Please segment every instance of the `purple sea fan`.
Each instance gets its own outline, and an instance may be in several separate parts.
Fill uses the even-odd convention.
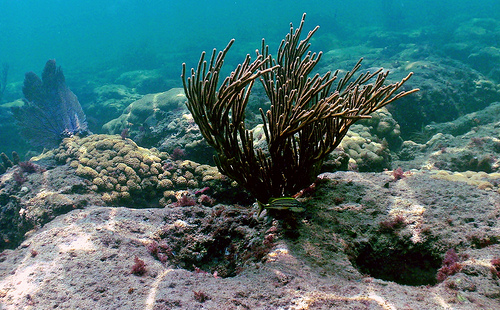
[[[33,146],[51,148],[58,145],[62,138],[79,134],[88,134],[88,130],[86,117],[75,94],[66,86],[64,75],[61,68],[56,66],[55,60],[49,60],[46,64],[41,79],[33,72],[27,72],[24,79],[23,93],[25,97],[23,106],[11,109],[23,135],[28,139]]]

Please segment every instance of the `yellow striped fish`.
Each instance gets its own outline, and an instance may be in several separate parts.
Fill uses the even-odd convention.
[[[259,209],[259,211],[258,216],[264,209],[283,210],[288,210],[294,212],[303,212],[305,209],[302,203],[295,199],[296,198],[288,197],[283,197],[279,198],[271,198],[267,204],[264,204],[258,201]]]

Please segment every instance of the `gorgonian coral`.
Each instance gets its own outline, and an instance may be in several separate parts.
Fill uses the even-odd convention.
[[[23,135],[28,139],[33,146],[51,148],[58,145],[62,138],[79,134],[86,134],[88,131],[86,117],[75,94],[66,86],[65,79],[61,68],[56,66],[55,60],[49,60],[46,64],[41,79],[33,72],[26,72],[23,89],[23,93],[25,97],[23,106],[11,109]]]

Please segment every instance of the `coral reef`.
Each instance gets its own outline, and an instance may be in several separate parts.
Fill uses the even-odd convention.
[[[149,130],[145,130],[143,136],[138,136],[140,143],[144,143],[149,146],[154,146],[150,144],[157,141],[155,146],[160,150],[165,151],[174,155],[176,149],[182,149],[185,157],[199,163],[214,165],[213,158],[215,154],[213,148],[209,146],[203,138],[198,126],[194,121],[192,115],[183,110],[171,112],[165,119],[156,123],[155,127]]]
[[[403,129],[404,139],[411,138],[412,133],[419,132],[425,126],[434,122],[439,123],[451,121],[465,114],[480,110],[486,107],[491,103],[500,100],[500,89],[496,83],[487,77],[454,60],[444,61],[439,58],[434,58],[429,57],[427,61],[413,61],[402,68],[406,70],[414,70],[416,73],[410,84],[418,85],[422,91],[418,95],[403,99],[395,105],[388,108]],[[407,55],[412,60],[415,56]]]
[[[462,182],[477,187],[483,190],[494,190],[500,192],[500,173],[496,173],[476,172],[472,171],[458,172],[451,172],[444,170],[437,170],[431,171],[431,177],[436,179],[451,180],[449,181]]]
[[[351,125],[362,118],[370,118],[369,114],[402,97],[418,91],[418,89],[405,90],[401,87],[411,77],[411,73],[398,82],[384,85],[389,71],[377,70],[373,73],[362,74],[352,81],[354,75],[361,65],[361,60],[332,87],[339,74],[339,70],[309,77],[322,56],[322,52],[317,54],[309,51],[309,41],[319,27],[312,29],[304,40],[300,40],[305,18],[304,14],[298,28],[290,27],[290,31],[282,41],[275,58],[269,53],[269,47],[263,41],[261,50],[257,51],[257,58],[252,61],[249,55],[219,86],[219,78],[224,59],[235,40],[230,41],[226,48],[218,53],[214,49],[209,63],[205,58],[205,51],[201,56],[198,65],[187,73],[184,63],[182,75],[183,85],[188,100],[186,104],[206,140],[217,151],[216,164],[221,172],[237,182],[254,196],[259,203],[267,203],[270,199],[294,195],[314,181],[319,173],[324,159],[339,145]],[[260,110],[267,147],[267,152],[255,146],[253,139],[254,132],[246,128],[245,113],[254,81],[259,78],[271,103],[268,111]]]
[[[476,277],[483,273],[484,262],[470,260],[465,262],[466,255],[477,257],[489,252],[498,254],[498,193],[491,191],[481,191],[467,184],[451,180],[435,179],[425,171],[419,171],[395,182],[391,172],[383,174],[340,172],[324,175],[330,180],[317,187],[316,196],[304,203],[313,211],[305,224],[299,227],[300,235],[293,245],[292,250],[296,253],[301,253],[310,260],[312,266],[319,266],[328,273],[352,275],[352,267],[375,278],[410,285],[438,284],[450,275],[465,276],[469,282],[479,283]],[[341,261],[346,255],[353,265],[335,267],[328,271],[324,269],[328,261]],[[490,286],[494,284],[495,294],[499,294],[495,279],[491,277],[481,285]],[[471,190],[477,193],[477,197],[473,198],[463,193]],[[444,254],[450,248],[457,249],[458,257],[451,252]],[[398,197],[393,196],[394,191],[399,191],[402,195]],[[476,224],[482,221],[484,226],[480,227]],[[319,229],[324,229],[323,233],[319,233]],[[431,192],[431,196],[423,197]],[[374,175],[378,175],[375,182]]]
[[[71,90],[66,86],[65,79],[61,68],[56,66],[55,60],[49,60],[46,64],[41,79],[33,72],[26,73],[23,87],[24,103],[23,107],[13,107],[12,111],[23,134],[30,142],[34,146],[49,148],[56,147],[63,138],[79,134],[86,135],[88,131],[86,117],[77,98]]]
[[[219,277],[231,277],[242,271],[244,266],[250,262],[258,262],[263,260],[279,238],[278,221],[272,223],[258,220],[249,208],[219,205],[213,208],[198,206],[180,209],[182,215],[175,218],[165,218],[166,223],[153,236],[154,240],[147,245],[149,253],[163,263],[169,262],[179,267],[200,272],[207,272]],[[196,214],[196,218],[191,218],[192,214]]]
[[[442,33],[430,34],[424,31],[411,33],[382,31],[366,34],[362,41],[367,43],[354,46],[335,46],[324,55],[329,59],[319,71],[323,72],[340,67],[348,67],[353,65],[357,59],[352,59],[352,55],[365,55],[364,64],[372,70],[380,67],[391,68],[393,81],[405,77],[405,72],[414,71],[414,76],[406,83],[406,87],[417,87],[422,90],[416,95],[403,98],[396,104],[387,107],[401,127],[403,140],[411,139],[415,141],[414,135],[420,132],[428,124],[447,122],[468,113],[481,110],[492,102],[500,101],[500,70],[498,64],[499,53],[495,45],[498,35],[499,22],[489,19],[473,19],[459,23],[453,30],[457,33],[444,37]],[[440,47],[433,45],[434,40],[447,43]]]
[[[146,95],[140,99],[133,102],[123,111],[122,115],[115,119],[110,121],[103,126],[104,131],[110,134],[118,134],[125,128],[130,128],[132,133],[132,137],[155,126],[158,121],[165,118],[165,113],[171,112],[179,108],[185,107],[183,105],[186,98],[182,89],[178,88],[174,88],[165,92]]]
[[[500,60],[500,56],[497,48],[494,42],[500,41],[500,22],[492,18],[473,18],[459,24],[452,35],[449,43],[443,46],[443,51],[448,56],[467,64],[484,74],[499,79],[498,61]]]
[[[199,308],[192,292],[203,292],[212,298],[204,303],[204,308],[253,309],[305,308],[316,309],[382,309],[388,305],[398,309],[443,309],[498,309],[500,290],[498,283],[500,249],[499,236],[500,199],[498,193],[480,190],[467,184],[430,178],[428,171],[417,171],[395,182],[391,172],[379,173],[338,172],[324,175],[326,180],[316,187],[316,194],[305,201],[308,211],[300,225],[298,238],[289,240],[278,220],[255,220],[255,211],[237,205],[227,206],[220,204],[210,208],[201,206],[140,209],[103,207],[101,203],[91,202],[85,209],[77,209],[56,218],[42,229],[32,232],[18,249],[0,252],[0,300],[7,308],[24,309],[32,301],[41,309],[76,309],[84,303],[98,309],[105,308],[136,309],[152,291],[156,293],[149,303],[153,309],[175,308],[186,309]],[[462,269],[442,282],[437,282],[436,275],[449,248],[457,249]],[[148,267],[145,275],[139,277],[130,273],[136,256]],[[381,229],[380,223],[388,220],[400,223],[390,230]],[[67,287],[78,289],[80,293],[68,298]],[[74,170],[66,169],[69,177],[53,179],[49,182],[72,178]],[[41,207],[53,208],[53,201],[46,201]],[[44,177],[50,177],[50,171],[69,166],[63,165],[44,173]]]
[[[436,278],[438,282],[442,282],[448,278],[448,277],[457,273],[462,269],[462,266],[459,261],[459,257],[454,249],[449,249],[445,254],[442,264],[442,266],[438,271]]]
[[[444,133],[456,136],[465,134],[480,126],[500,121],[500,102],[495,102],[479,111],[470,113],[457,118],[452,121],[436,124],[427,125],[424,129],[424,133],[429,136],[429,137],[438,133]]]
[[[198,164],[188,160],[170,160],[168,154],[139,147],[131,139],[124,139],[116,135],[92,135],[85,137],[76,136],[64,139],[59,148],[49,151],[26,162],[19,162],[18,156],[13,156],[13,161],[5,155],[1,157],[10,167],[4,174],[0,175],[0,249],[16,247],[23,239],[26,232],[40,227],[58,215],[90,204],[126,205],[136,208],[167,206],[184,206],[198,204],[213,206],[215,202],[244,203],[249,202],[248,195],[242,189],[219,173],[216,167]]]
[[[349,170],[362,171],[364,172],[369,171],[381,171],[391,168],[391,160],[390,151],[386,143],[378,143],[370,133],[369,128],[359,125],[358,127],[348,132],[339,147],[349,156]],[[333,156],[338,156],[338,150],[331,155]]]
[[[92,135],[84,138],[77,137],[65,138],[55,153],[56,160],[61,163],[67,163],[76,170],[77,175],[88,179],[92,182],[91,189],[103,192],[103,200],[109,203],[138,199],[144,201],[160,196],[163,191],[173,187],[172,182],[165,177],[161,161],[168,158],[167,154],[145,149],[138,146],[130,139],[123,139],[119,136],[101,135]]]
[[[462,172],[470,171],[492,173],[500,171],[500,159],[497,154],[500,150],[500,140],[498,136],[498,129],[500,125],[500,103],[493,103],[482,111],[470,113],[451,122],[426,126],[424,136],[430,136],[428,140],[416,142],[410,140],[404,142],[400,150],[396,153],[398,158],[392,162],[407,169],[425,167],[429,169],[435,169]]]
[[[142,96],[134,92],[134,90],[128,88],[123,85],[111,84],[105,84],[97,87],[93,89],[90,95],[91,99],[89,103],[84,107],[88,115],[92,115],[92,124],[93,128],[101,128],[106,123],[120,116],[123,112],[125,108],[133,102],[141,98]]]
[[[392,114],[388,111],[386,107],[384,107],[376,111],[371,114],[371,118],[365,119],[360,121],[359,125],[363,125],[368,127],[369,131],[373,137],[373,139],[380,143],[385,140],[388,146],[391,151],[397,151],[401,146],[403,142],[401,135],[400,127],[396,120],[393,118]],[[357,123],[354,126],[358,125]],[[353,130],[354,128],[350,129]]]
[[[191,116],[184,107],[183,103],[186,100],[182,89],[174,88],[166,92],[158,94],[146,95],[142,99],[134,101],[123,111],[119,117],[110,121],[103,126],[103,130],[107,133],[112,134],[119,134],[123,129],[128,129],[129,137],[137,143],[144,147],[156,147],[157,149],[174,155],[176,149],[182,149],[187,157],[196,162],[204,164],[214,164],[213,159],[214,151],[205,141],[198,127]]]
[[[163,74],[158,70],[137,70],[135,71],[130,71],[123,73],[117,78],[115,82],[126,86],[135,89],[138,93],[143,95],[148,94],[157,93],[169,88],[170,84]],[[141,55],[142,57],[142,50]]]
[[[92,135],[84,138],[76,137],[64,139],[59,148],[54,151],[56,160],[60,163],[67,163],[76,170],[75,174],[91,181],[90,189],[102,193],[102,199],[109,204],[127,203],[137,207],[164,206],[177,200],[191,198],[183,196],[186,189],[193,191],[201,187],[210,186],[213,195],[224,200],[224,194],[234,187],[222,177],[215,167],[200,164],[187,160],[170,161],[170,156],[166,153],[140,147],[130,139],[124,139],[117,135]],[[242,193],[238,190],[234,193]]]
[[[2,175],[0,175],[0,250],[17,247],[31,230],[38,229],[58,215],[63,214],[75,209],[84,207],[91,203],[103,203],[88,193],[88,186],[82,178],[74,175],[74,170],[67,165],[52,167],[48,169],[34,163],[20,162],[19,165],[15,165]]]
[[[379,110],[372,113],[370,118],[359,121],[359,123],[352,125],[340,144],[333,152],[329,154],[323,164],[322,172],[330,172],[340,170],[349,170],[367,172],[383,171],[392,168],[392,154],[400,150],[403,143],[400,133],[400,128],[390,112],[384,107]]]
[[[9,158],[4,152],[0,153],[0,158],[2,162],[0,162],[0,174],[4,173],[6,170],[14,165],[18,164],[20,162],[20,158],[17,152],[13,151],[12,154],[12,160],[9,159]]]
[[[213,153],[190,114],[182,106],[184,95],[172,96],[172,105],[158,103],[166,93],[149,95],[140,100],[138,93],[163,91],[160,71],[129,71],[116,79],[116,68],[101,74],[111,76],[107,85],[94,88],[92,111],[100,124],[115,118],[106,129],[115,134],[68,138],[56,149],[36,158],[9,156],[13,148],[23,154],[21,147],[5,147],[0,157],[0,251],[0,308],[75,309],[85,304],[90,308],[136,309],[138,304],[153,309],[269,309],[383,309],[500,309],[500,103],[493,100],[500,100],[500,52],[496,45],[500,38],[500,22],[489,19],[473,19],[468,22],[461,18],[459,26],[438,35],[451,37],[436,45],[434,28],[401,33],[374,30],[365,44],[332,50],[323,55],[328,67],[314,67],[313,73],[352,67],[356,60],[352,55],[364,55],[366,71],[375,72],[382,66],[392,71],[387,81],[399,82],[411,68],[417,74],[401,88],[422,87],[425,91],[379,110],[349,128],[338,148],[323,161],[322,171],[351,170],[328,173],[298,193],[305,212],[296,215],[296,226],[286,227],[282,217],[273,219],[272,209],[257,216],[246,193],[228,178],[221,175],[211,161]],[[263,123],[271,106],[264,88],[255,88],[249,98],[246,91],[238,94],[249,100],[244,122],[253,143],[266,158],[271,157],[268,129],[280,122]],[[12,140],[17,132],[6,127],[14,123],[5,112],[20,101],[0,106],[0,134]],[[344,42],[324,43],[335,35],[328,34],[313,41],[325,47]],[[9,83],[8,97],[13,97],[19,84]],[[228,84],[228,88],[241,86],[243,79]],[[300,143],[302,136],[296,135],[289,143]],[[240,138],[229,149],[241,146],[244,139]],[[82,83],[89,75],[79,73]],[[313,52],[304,58],[316,60]],[[79,294],[68,295],[68,287]]]

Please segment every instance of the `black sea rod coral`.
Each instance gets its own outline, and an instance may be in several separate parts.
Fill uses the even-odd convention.
[[[33,146],[49,148],[52,148],[58,145],[62,138],[80,134],[87,134],[88,132],[86,117],[76,96],[66,85],[64,75],[61,68],[56,66],[55,60],[49,60],[46,64],[41,79],[33,72],[26,72],[23,89],[24,103],[22,107],[13,108],[12,111],[23,134]]]
[[[187,100],[186,104],[207,143],[214,148],[217,153],[215,160],[220,172],[234,180],[254,196],[261,206],[279,203],[279,208],[290,208],[296,202],[289,198],[312,184],[320,172],[324,160],[340,143],[349,129],[357,120],[369,118],[371,113],[402,97],[418,91],[418,89],[404,90],[403,85],[412,76],[411,72],[399,82],[385,84],[389,72],[381,69],[359,75],[356,79],[352,78],[361,65],[361,60],[341,78],[337,75],[341,71],[328,72],[321,76],[317,73],[310,77],[323,54],[309,51],[310,40],[319,27],[310,31],[304,39],[300,39],[306,15],[304,14],[298,28],[290,27],[290,31],[282,41],[275,56],[271,55],[264,39],[254,61],[248,56],[221,84],[219,80],[224,59],[235,39],[230,41],[226,48],[218,53],[214,50],[208,62],[203,51],[197,66],[188,72],[183,63],[182,79]],[[260,110],[266,147],[254,143],[255,129],[248,129],[245,120],[245,112],[253,85],[259,78],[271,105],[267,111]]]

